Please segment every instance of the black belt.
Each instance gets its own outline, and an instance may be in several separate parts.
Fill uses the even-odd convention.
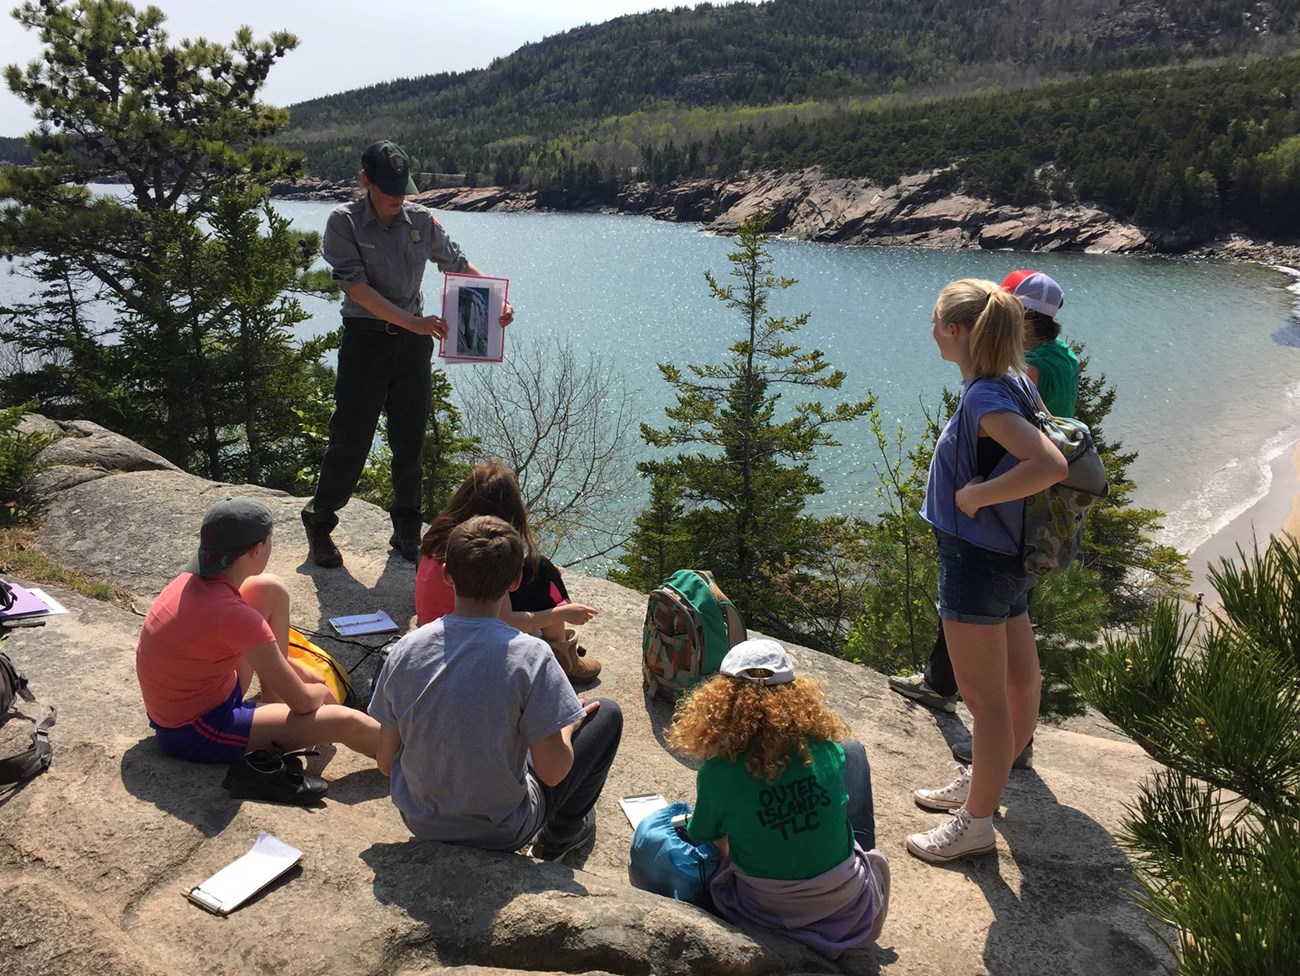
[[[367,331],[378,332],[395,335],[405,330],[396,325],[382,320],[363,317],[349,317],[345,316],[341,319],[346,327]]]

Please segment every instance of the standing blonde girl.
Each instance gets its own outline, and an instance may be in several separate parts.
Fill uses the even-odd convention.
[[[1067,477],[1066,459],[1028,417],[1045,408],[1024,372],[1023,307],[1017,298],[991,281],[964,278],[942,289],[932,315],[932,334],[942,358],[958,366],[964,383],[961,403],[938,437],[921,514],[935,530],[940,560],[938,607],[960,692],[973,716],[971,766],[958,765],[958,778],[941,789],[916,789],[914,799],[923,809],[954,814],[946,824],[906,838],[909,852],[936,864],[995,850],[992,822],[1014,758],[1031,739],[1038,715],[1041,681],[1036,644],[1026,609],[1032,581],[1020,555],[1024,499]]]

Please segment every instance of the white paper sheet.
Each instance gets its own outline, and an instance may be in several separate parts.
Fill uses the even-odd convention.
[[[339,636],[357,636],[376,633],[395,632],[400,628],[385,611],[380,610],[372,613],[359,614],[330,618],[329,622]]]

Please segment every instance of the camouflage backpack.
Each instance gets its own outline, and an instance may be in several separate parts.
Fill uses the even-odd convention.
[[[745,639],[747,632],[738,611],[718,586],[708,571],[679,570],[650,594],[644,625],[643,646],[643,675],[649,695],[674,701],[702,678],[717,672],[723,658],[733,645]]]
[[[1105,469],[1087,425],[1075,419],[1059,418],[1035,411],[1029,417],[1060,450],[1069,465],[1069,472],[1063,481],[1025,499],[1022,534],[1022,551],[1025,567],[1031,574],[1042,576],[1064,571],[1078,554],[1086,513],[1093,504],[1109,494]]]

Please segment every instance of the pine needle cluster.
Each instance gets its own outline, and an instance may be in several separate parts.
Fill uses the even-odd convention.
[[[1205,620],[1182,614],[1173,601],[1161,601],[1131,638],[1112,638],[1074,675],[1076,689],[1163,765],[1130,808],[1120,841],[1135,857],[1142,906],[1169,929],[1179,972],[1189,974],[1300,972],[1300,936],[1294,926],[1300,915],[1300,541],[1282,537],[1223,562],[1209,574],[1223,604],[1219,614]]]

